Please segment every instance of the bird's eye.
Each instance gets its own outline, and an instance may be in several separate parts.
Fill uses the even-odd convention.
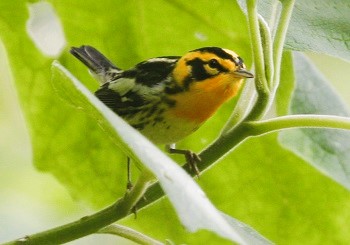
[[[209,67],[214,68],[218,68],[219,67],[219,63],[218,60],[214,59],[211,59],[208,63]]]

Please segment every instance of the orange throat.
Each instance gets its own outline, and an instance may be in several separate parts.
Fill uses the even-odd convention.
[[[218,76],[218,77],[209,79],[195,84],[188,91],[174,95],[172,98],[176,100],[176,104],[172,112],[173,115],[178,118],[182,118],[198,124],[201,124],[213,115],[222,104],[233,97],[237,94],[242,83],[242,79],[239,79],[226,76],[227,77]]]

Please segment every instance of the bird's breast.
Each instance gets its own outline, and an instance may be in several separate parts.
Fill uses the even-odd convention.
[[[237,80],[227,76],[217,76],[219,77],[207,79],[208,81],[197,82],[187,91],[177,94],[172,97],[176,103],[170,112],[177,117],[189,120],[201,124],[213,115],[218,109],[222,104],[237,94],[242,82],[242,79]]]

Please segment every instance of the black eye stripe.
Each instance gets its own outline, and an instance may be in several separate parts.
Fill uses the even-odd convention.
[[[228,70],[228,69],[224,67],[220,64],[218,60],[214,59],[209,60],[208,62],[206,62],[209,66],[210,67],[214,69],[216,69],[220,72],[227,72]]]
[[[211,74],[209,74],[204,66],[206,64],[208,64],[210,68],[216,69],[220,72],[228,72],[229,70],[230,69],[226,68],[220,64],[220,62],[216,59],[212,59],[208,61],[204,61],[199,58],[195,58],[195,59],[187,61],[186,64],[192,67],[192,76],[197,79],[199,80],[203,80],[211,76],[214,76]]]
[[[214,76],[222,72],[227,72],[228,70],[227,68],[223,67],[217,59],[212,59],[208,61],[204,61],[198,57],[193,59],[186,61],[186,64],[191,67],[191,74],[185,78],[184,82],[184,86],[185,90],[188,89],[189,86],[192,82],[197,81],[199,82]],[[217,74],[213,74],[208,72],[208,68],[204,67],[207,65],[213,69],[215,69],[219,72]]]
[[[209,78],[211,75],[207,73],[206,68],[205,70],[204,65],[207,63],[205,62],[199,58],[195,58],[195,59],[187,61],[186,64],[192,67],[191,72],[191,77],[195,79],[196,80],[203,80]]]

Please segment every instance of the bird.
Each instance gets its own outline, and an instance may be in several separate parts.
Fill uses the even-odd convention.
[[[163,56],[149,59],[141,62],[129,69],[124,70],[116,66],[98,50],[88,45],[77,47],[72,47],[70,52],[85,65],[99,82],[100,86],[94,95],[113,111],[155,144],[164,144],[169,153],[183,154],[192,170],[199,176],[199,170],[197,165],[201,160],[199,156],[190,150],[175,148],[175,144],[194,132],[217,111],[222,104],[237,95],[244,79],[255,77],[252,73],[247,70],[242,58],[232,50],[218,47],[205,47],[192,50],[181,56]]]

